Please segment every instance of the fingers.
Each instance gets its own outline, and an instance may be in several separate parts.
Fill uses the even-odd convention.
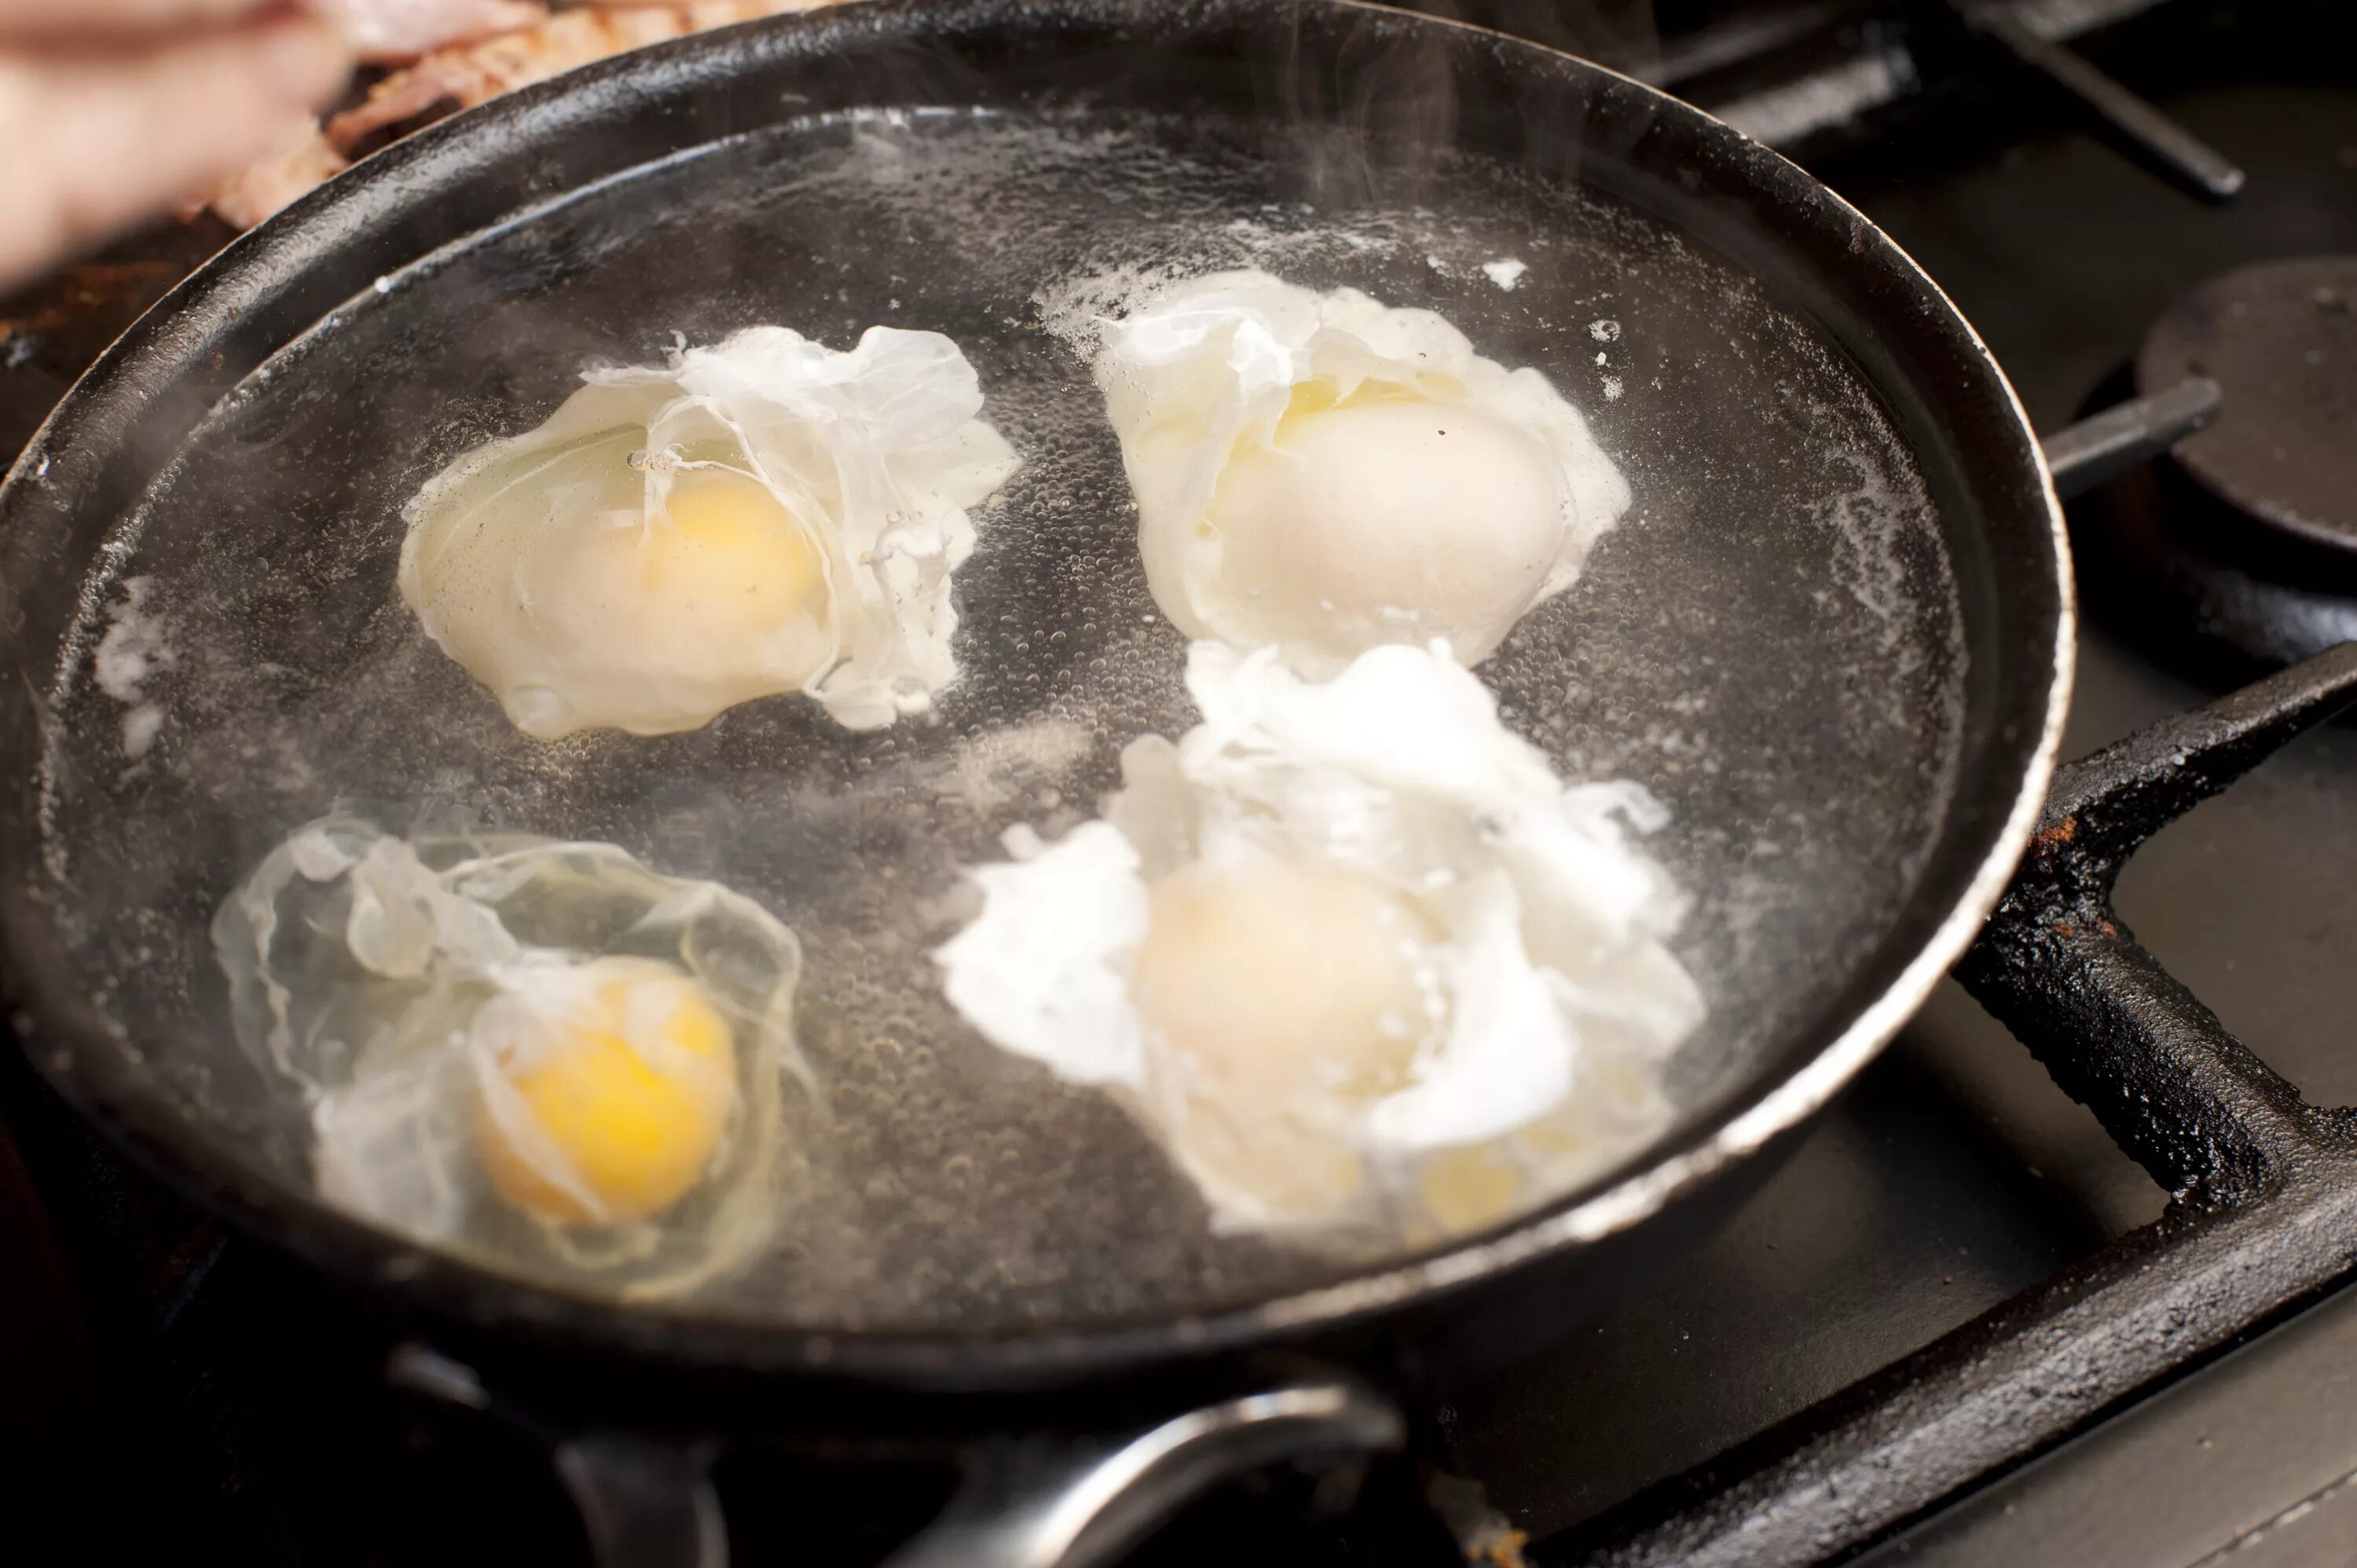
[[[314,23],[288,19],[169,45],[143,54],[42,62],[0,58],[0,195],[5,195],[10,221],[0,227],[0,289],[7,288],[58,258],[189,196],[200,195],[275,145],[292,115],[315,107],[340,89],[351,63],[337,35]]]
[[[218,27],[287,8],[285,0],[0,0],[0,36],[29,35],[56,38],[77,38],[95,34],[112,38],[145,32]]]

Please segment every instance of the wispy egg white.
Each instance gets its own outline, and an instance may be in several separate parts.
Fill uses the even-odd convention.
[[[1634,843],[1664,819],[1658,803],[1633,783],[1564,785],[1538,750],[1503,728],[1487,689],[1442,650],[1397,644],[1367,650],[1327,682],[1303,678],[1275,654],[1196,643],[1187,680],[1204,721],[1177,743],[1149,736],[1124,752],[1124,784],[1096,820],[1048,844],[1017,829],[1007,863],[975,869],[980,913],[937,953],[948,999],[985,1038],[1072,1081],[1108,1088],[1165,1144],[1227,1227],[1372,1226],[1411,1236],[1470,1230],[1557,1193],[1657,1131],[1669,1112],[1660,1087],[1663,1063],[1705,1012],[1699,991],[1666,946],[1685,906],[1671,877]]]
[[[308,1112],[317,1186],[329,1203],[415,1240],[474,1253],[500,1264],[626,1295],[674,1294],[736,1265],[759,1245],[777,1214],[786,1073],[798,1066],[791,1015],[802,961],[795,935],[751,902],[711,883],[662,876],[614,845],[457,832],[401,838],[344,815],[306,824],[266,856],[219,911],[212,931],[242,1044]]]
[[[662,367],[601,368],[538,429],[471,450],[426,485],[408,507],[399,587],[431,637],[495,694],[518,727],[541,739],[603,726],[654,736],[699,727],[736,703],[781,693],[806,692],[847,728],[874,729],[924,707],[955,675],[951,576],[976,543],[970,511],[1001,487],[1017,465],[1010,446],[978,416],[984,399],[974,372],[953,341],[935,333],[871,328],[851,352],[835,351],[781,327],[752,327],[711,348],[680,348]]]
[[[1102,328],[1094,368],[1139,508],[1141,552],[1157,603],[1189,636],[1242,647],[1279,646],[1300,669],[1326,674],[1372,646],[1444,639],[1469,664],[1484,659],[1532,607],[1571,585],[1595,543],[1630,507],[1630,489],[1576,410],[1535,368],[1508,369],[1478,354],[1463,333],[1431,310],[1387,307],[1353,288],[1318,293],[1257,271],[1233,271],[1168,287]]]

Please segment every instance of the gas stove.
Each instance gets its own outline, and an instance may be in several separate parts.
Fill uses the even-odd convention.
[[[2086,606],[2069,756],[2038,843],[1984,942],[1895,1045],[1812,1129],[1792,1161],[1670,1278],[1534,1359],[1420,1410],[1411,1454],[1357,1475],[1274,1473],[1200,1502],[1132,1556],[1147,1568],[1225,1558],[1304,1564],[1967,1563],[2193,1565],[2345,1562],[2357,1545],[2357,1120],[2319,1108],[2356,1103],[2357,733],[2324,721],[2356,688],[2357,561],[2357,23],[2319,7],[2178,0],[1776,0],[1629,7],[1561,0],[1434,0],[1426,5],[1587,50],[1704,104],[1791,153],[1891,232],[1975,323],[2048,435],[2125,404],[2110,422],[2058,442]],[[588,1539],[533,1434],[432,1393],[400,1321],[210,1220],[120,1161],[0,1052],[0,1555],[11,1561],[448,1563],[587,1561]],[[930,1459],[855,1465],[746,1444],[717,1469],[740,1562],[877,1563],[949,1495],[956,1477]],[[104,340],[226,237],[202,225],[141,235],[0,310],[0,445],[13,450]]]

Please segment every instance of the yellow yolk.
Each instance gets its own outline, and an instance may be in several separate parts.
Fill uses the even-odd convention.
[[[821,556],[788,510],[762,485],[739,474],[697,469],[682,475],[668,495],[665,517],[640,531],[617,531],[612,543],[632,551],[640,599],[655,618],[685,622],[707,618],[717,626],[766,628],[824,604],[825,575]]]
[[[1419,1190],[1427,1212],[1446,1235],[1464,1234],[1498,1222],[1508,1215],[1521,1194],[1522,1175],[1501,1149],[1494,1144],[1446,1151],[1429,1160],[1419,1175]]]
[[[735,1098],[734,1049],[730,1026],[690,979],[656,966],[629,965],[638,972],[604,983],[565,1017],[551,1019],[544,1037],[523,1042],[497,1069],[515,1092],[499,1114],[485,1103],[477,1116],[478,1153],[492,1186],[508,1202],[537,1217],[563,1224],[617,1223],[644,1219],[668,1208],[698,1184],[721,1141]]]
[[[1276,427],[1275,441],[1280,447],[1299,433],[1306,422],[1343,406],[1357,409],[1386,404],[1429,405],[1433,401],[1410,386],[1395,382],[1369,381],[1359,385],[1345,398],[1334,380],[1320,377],[1300,383],[1293,389]],[[1452,380],[1437,378],[1435,392],[1461,394],[1462,387]]]
[[[1438,929],[1407,900],[1371,881],[1316,862],[1271,856],[1234,865],[1195,865],[1165,877],[1150,891],[1148,932],[1134,958],[1130,989],[1142,1015],[1177,1060],[1174,1081],[1184,1097],[1184,1113],[1172,1134],[1186,1160],[1207,1180],[1249,1197],[1274,1214],[1307,1218],[1332,1212],[1361,1187],[1365,1173],[1341,1126],[1348,1116],[1407,1084],[1417,1047],[1438,1026],[1441,1004],[1421,968]]]
[[[596,527],[537,542],[501,587],[515,615],[466,620],[469,631],[448,644],[460,660],[495,687],[513,721],[528,734],[552,739],[594,725],[651,735],[695,728],[737,703],[801,688],[824,671],[839,653],[826,553],[793,513],[758,481],[726,469],[690,469],[677,475],[662,507],[643,517],[618,504]],[[627,499],[637,501],[638,477],[630,474]]]

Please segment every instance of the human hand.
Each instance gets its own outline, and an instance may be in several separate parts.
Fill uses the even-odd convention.
[[[13,288],[63,258],[155,213],[205,192],[282,139],[290,118],[331,99],[347,81],[352,57],[338,32],[273,0],[0,0],[0,291]]]

